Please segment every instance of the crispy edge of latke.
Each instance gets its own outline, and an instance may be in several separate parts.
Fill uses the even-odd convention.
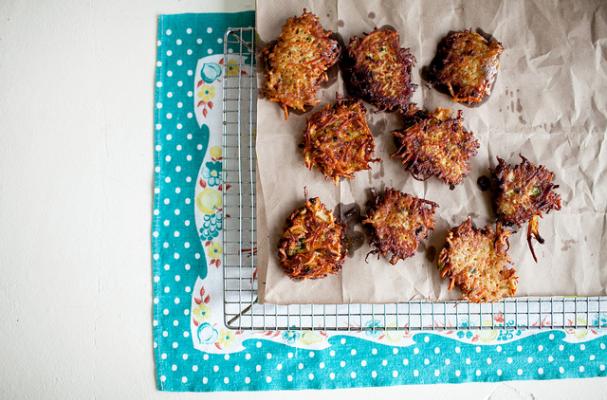
[[[260,91],[260,95],[271,101],[279,104],[283,111],[285,119],[288,119],[289,108],[303,112],[306,112],[306,107],[315,106],[320,102],[316,96],[321,84],[328,80],[327,71],[338,63],[342,49],[341,43],[333,38],[334,32],[330,30],[325,29],[320,22],[318,16],[304,8],[302,15],[289,17],[282,27],[279,37],[262,49],[260,55],[263,62],[265,75],[263,85]],[[318,40],[326,40],[330,45],[330,49],[328,56],[321,52],[321,58],[324,54],[326,63],[321,69],[319,76],[310,88],[313,93],[310,97],[312,100],[308,98],[299,99],[302,105],[293,105],[293,99],[298,99],[295,94],[285,100],[291,101],[288,104],[276,95],[275,89],[268,87],[268,80],[269,75],[276,72],[279,68],[273,65],[271,58],[278,44],[281,40],[289,40],[282,37],[290,23],[294,25],[302,21],[303,25],[309,17],[313,19],[308,23],[312,26],[313,36]]]
[[[335,184],[338,184],[340,179],[351,179],[356,172],[370,169],[370,163],[380,161],[380,158],[373,158],[373,154],[375,150],[375,140],[367,121],[366,116],[367,110],[362,101],[358,99],[350,98],[342,98],[338,96],[335,102],[326,104],[322,109],[312,115],[307,121],[302,144],[303,148],[304,164],[310,171],[315,165],[325,177],[333,180]],[[328,174],[325,164],[337,166],[336,159],[322,152],[314,146],[310,133],[312,128],[321,129],[334,122],[337,116],[341,116],[342,113],[348,114],[353,113],[342,125],[341,130],[349,121],[353,126],[354,122],[353,119],[358,118],[365,136],[364,150],[364,159],[359,158],[353,167],[354,171],[350,173],[340,172]],[[346,141],[340,140],[335,142],[335,146],[343,146]],[[324,156],[320,159],[319,160],[319,156]]]
[[[455,285],[459,287],[464,299],[474,303],[499,301],[505,297],[511,297],[516,294],[518,279],[515,269],[508,254],[510,232],[497,222],[495,231],[489,226],[480,229],[475,226],[469,216],[465,221],[456,227],[450,229],[447,235],[446,242],[438,257],[438,266],[440,277],[450,279],[448,290],[452,290]],[[506,287],[500,287],[500,291],[507,290],[506,296],[498,294],[486,294],[487,289],[483,288],[479,291],[478,283],[482,284],[486,280],[486,276],[480,276],[475,280],[469,279],[466,273],[469,270],[465,269],[453,275],[454,266],[451,260],[451,251],[457,250],[455,240],[468,236],[473,240],[476,235],[493,236],[493,246],[498,258],[492,265],[497,271],[498,277],[506,282]]]
[[[357,36],[353,36],[346,47],[341,63],[347,90],[352,96],[360,98],[375,106],[380,111],[390,112],[407,109],[412,95],[417,87],[412,81],[412,70],[416,62],[415,56],[411,52],[409,48],[400,47],[400,35],[398,31],[390,27],[374,27],[373,31]],[[406,95],[386,97],[380,90],[382,84],[374,79],[372,73],[367,67],[358,65],[357,58],[358,47],[366,40],[380,34],[386,34],[388,44],[395,53],[397,59],[402,66],[404,75],[409,82],[399,84],[400,92]]]
[[[345,225],[328,210],[318,197],[306,199],[304,206],[295,209],[288,217],[279,241],[278,248],[278,257],[280,265],[284,272],[293,280],[316,279],[324,278],[328,275],[338,273],[343,266],[347,250],[346,246],[345,231]],[[329,262],[321,263],[320,268],[306,269],[306,260],[302,260],[297,256],[301,254],[310,254],[310,243],[313,243],[319,237],[308,237],[309,231],[310,213],[317,224],[320,218],[316,217],[318,210],[329,217],[329,221],[324,221],[328,233],[334,234],[337,229],[339,237],[336,243],[339,244],[338,249],[329,249],[330,254],[336,259],[334,263]],[[306,236],[304,238],[305,251],[289,256],[288,251],[289,245],[295,242],[301,244],[301,238],[291,237],[287,236],[288,232],[295,226],[297,220],[300,215],[303,219],[300,224]],[[314,249],[312,253],[316,253],[318,249]],[[318,258],[311,254],[312,259]],[[302,212],[306,214],[301,216]],[[311,259],[307,260],[308,264]]]
[[[498,74],[500,63],[500,57],[504,49],[503,45],[493,36],[479,29],[474,32],[471,28],[458,31],[450,31],[438,42],[434,57],[430,63],[428,70],[430,74],[430,82],[438,91],[449,95],[453,101],[471,107],[477,106],[485,102],[490,97]],[[456,94],[452,84],[443,77],[438,77],[444,69],[451,51],[453,51],[453,43],[460,35],[476,35],[483,38],[488,49],[493,49],[496,54],[483,57],[485,66],[483,79],[481,85],[462,87]],[[471,91],[476,92],[476,95],[458,95],[459,91]],[[463,65],[459,65],[457,69],[462,69]],[[465,63],[461,59],[459,63]]]
[[[438,204],[429,200],[419,198],[409,194],[401,192],[392,188],[386,188],[383,192],[374,194],[367,204],[364,220],[361,222],[367,231],[369,239],[369,244],[373,249],[366,255],[377,254],[389,260],[390,264],[395,265],[399,260],[403,260],[414,255],[421,241],[427,238],[429,234],[434,228],[434,219],[436,210],[439,206]],[[420,216],[423,221],[421,225],[410,231],[415,240],[416,244],[414,248],[408,248],[399,247],[398,240],[393,237],[381,239],[377,232],[377,226],[370,219],[374,213],[379,212],[378,209],[385,205],[386,202],[392,202],[394,207],[402,197],[412,201],[411,209],[416,209],[416,216]],[[421,231],[417,232],[416,231],[421,227]],[[417,236],[421,233],[422,237]]]
[[[553,190],[560,186],[553,183],[555,177],[554,173],[543,165],[533,163],[519,153],[521,160],[520,164],[512,164],[508,163],[503,159],[497,156],[498,165],[490,171],[493,179],[495,189],[493,192],[493,203],[497,218],[500,222],[507,226],[515,226],[519,227],[528,222],[527,237],[527,242],[533,258],[536,263],[538,260],[533,245],[532,240],[534,239],[542,245],[544,241],[539,232],[539,219],[543,217],[543,213],[549,213],[552,209],[557,211],[561,209],[561,196]],[[502,197],[505,191],[506,181],[506,176],[510,173],[516,174],[521,168],[523,171],[519,180],[527,183],[536,178],[541,182],[543,187],[538,196],[539,201],[536,200],[532,202],[531,207],[532,211],[515,206],[515,212],[513,216],[507,216],[500,212],[500,202],[505,201]]]
[[[405,115],[405,128],[392,132],[397,150],[391,156],[398,159],[406,170],[417,180],[424,181],[434,176],[446,183],[452,188],[461,183],[470,172],[470,159],[476,156],[480,144],[472,132],[463,127],[463,110],[458,110],[455,118],[452,117],[452,110],[444,108],[436,108],[433,112],[411,108]],[[419,160],[423,144],[424,136],[430,132],[431,123],[438,121],[435,125],[439,125],[450,132],[447,133],[453,135],[461,133],[465,138],[466,145],[457,160],[463,163],[463,171],[456,180],[449,179],[447,171],[452,165],[444,166],[428,160]]]

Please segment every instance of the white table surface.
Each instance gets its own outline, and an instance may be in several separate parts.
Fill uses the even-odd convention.
[[[152,191],[153,91],[156,15],[166,13],[240,10],[253,3],[249,0],[232,1],[223,5],[218,1],[100,0],[79,1],[73,0],[1,0],[0,7],[0,273],[0,399],[146,399],[167,398],[229,399],[325,398],[329,395],[351,399],[375,397],[441,399],[607,399],[607,379],[395,387],[324,392],[189,394],[160,393],[155,390],[151,330],[151,292],[150,223]]]

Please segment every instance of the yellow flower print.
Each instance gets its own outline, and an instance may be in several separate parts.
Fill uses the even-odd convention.
[[[581,340],[585,338],[588,334],[588,330],[584,329],[574,329],[572,335],[577,339]],[[582,323],[586,323],[585,319]],[[580,322],[578,317],[578,323]]]
[[[479,336],[479,340],[482,342],[489,343],[494,342],[497,338],[499,334],[499,330],[495,329],[497,330],[481,330]]]
[[[239,64],[236,60],[232,59],[227,62],[227,71],[226,75],[229,77],[238,76],[240,72]]]
[[[201,86],[198,92],[198,96],[202,101],[207,102],[211,101],[215,96],[216,92],[216,88],[212,86],[206,84]]]
[[[212,158],[216,160],[221,158],[222,156],[222,150],[220,146],[214,146],[210,148],[209,152]]]
[[[221,192],[213,188],[207,187],[200,192],[196,197],[196,205],[200,212],[204,214],[215,214],[222,206],[222,197]]]
[[[388,330],[386,331],[385,332],[385,340],[390,343],[397,343],[401,342],[404,338],[404,332],[400,330]],[[388,325],[389,328],[392,325]]]
[[[219,336],[216,343],[221,349],[226,348],[230,346],[234,340],[234,333],[230,330],[224,328],[220,331]]]
[[[209,306],[208,306],[204,303],[200,303],[193,309],[192,314],[195,321],[200,322],[210,319],[211,314],[211,310]]]
[[[221,244],[217,242],[211,242],[211,244],[207,246],[207,253],[208,257],[212,259],[216,259],[220,258],[222,254],[222,249],[223,251]]]
[[[323,337],[319,334],[313,331],[305,331],[302,335],[300,339],[301,344],[310,345],[315,344],[323,341]]]

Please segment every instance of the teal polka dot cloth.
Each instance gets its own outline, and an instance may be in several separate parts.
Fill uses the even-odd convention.
[[[160,16],[158,22],[154,117],[154,202],[152,232],[153,284],[153,340],[158,388],[167,391],[226,391],[333,388],[414,384],[606,376],[607,338],[604,330],[590,329],[539,331],[503,329],[513,323],[496,314],[486,325],[502,327],[494,330],[423,332],[366,330],[347,334],[321,331],[238,331],[226,329],[223,322],[221,233],[223,227],[222,192],[231,189],[221,184],[222,81],[226,76],[251,75],[244,62],[224,61],[224,33],[228,27],[253,26],[254,12],[229,14],[189,14]],[[592,325],[607,326],[607,316],[599,315]],[[369,320],[366,327],[373,328],[379,321]]]

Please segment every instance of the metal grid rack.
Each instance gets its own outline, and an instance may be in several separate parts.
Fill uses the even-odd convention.
[[[297,329],[346,331],[375,330],[511,329],[594,328],[607,327],[607,297],[565,297],[513,298],[490,304],[480,304],[450,301],[436,303],[419,301],[394,304],[286,305],[260,304],[257,297],[256,258],[256,188],[255,130],[257,91],[254,28],[229,28],[224,37],[224,65],[235,65],[248,70],[247,74],[224,74],[223,89],[223,144],[224,152],[222,177],[225,185],[230,185],[231,189],[223,192],[224,221],[223,256],[224,313],[226,327],[241,330],[280,330]]]

